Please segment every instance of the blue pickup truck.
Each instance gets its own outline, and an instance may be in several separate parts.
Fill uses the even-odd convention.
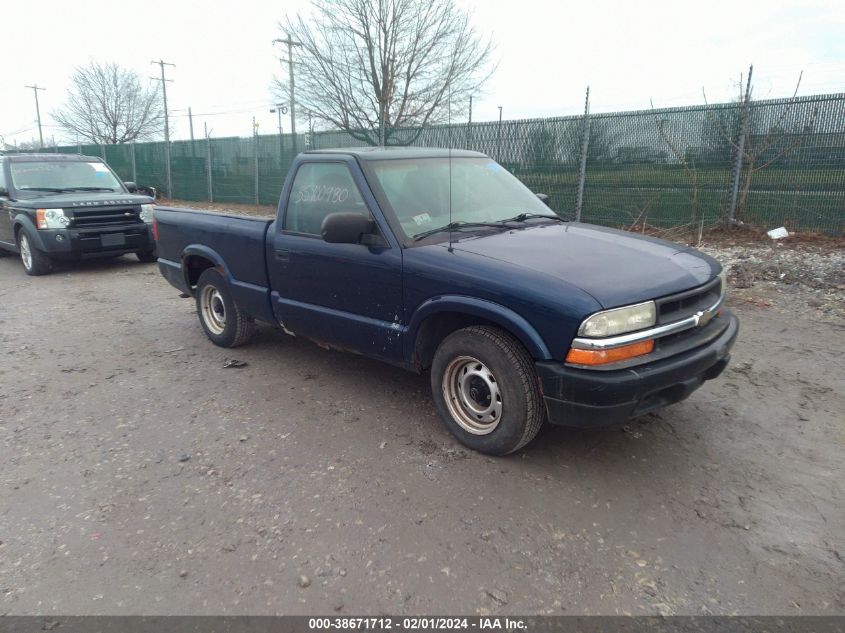
[[[494,160],[476,152],[433,149],[359,148],[307,152],[297,157],[284,184],[275,220],[157,207],[153,217],[161,274],[186,296],[194,296],[201,326],[212,343],[229,348],[247,342],[257,320],[329,347],[362,354],[417,372],[429,370],[434,404],[450,431],[469,448],[500,456],[520,449],[534,438],[544,421],[577,428],[618,424],[682,400],[725,369],[738,331],[738,321],[724,306],[725,276],[718,261],[688,247],[607,228],[565,221]]]

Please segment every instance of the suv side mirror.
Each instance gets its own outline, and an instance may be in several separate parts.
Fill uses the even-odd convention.
[[[10,194],[8,189],[5,187],[0,187],[0,197],[4,197],[8,198]]]
[[[535,193],[536,197],[547,206],[551,207],[550,206],[550,199],[548,195],[543,193]]]
[[[127,181],[126,180],[123,184],[130,193],[135,193],[138,189],[138,188],[135,182]]]
[[[327,243],[350,243],[354,244],[361,243],[363,236],[370,234],[373,230],[374,224],[371,218],[363,214],[352,212],[336,212],[326,216],[321,225],[321,236]]]

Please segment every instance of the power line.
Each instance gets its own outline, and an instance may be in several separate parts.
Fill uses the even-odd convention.
[[[14,131],[8,132],[3,132],[2,135],[5,136],[13,136],[25,133],[35,129],[31,124],[30,126],[21,128]]]

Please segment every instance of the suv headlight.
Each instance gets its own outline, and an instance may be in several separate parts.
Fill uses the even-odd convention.
[[[154,204],[142,204],[141,206],[140,219],[147,223],[152,223],[154,215]]]
[[[653,326],[656,322],[656,308],[653,300],[643,303],[599,312],[585,319],[578,331],[579,336],[595,338],[602,338],[630,332]]]
[[[70,218],[66,217],[62,208],[52,208],[48,209],[36,209],[36,224],[38,229],[63,229],[70,223]]]

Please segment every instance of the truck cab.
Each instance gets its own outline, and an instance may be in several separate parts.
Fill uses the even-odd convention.
[[[141,194],[134,183],[124,183],[101,158],[81,155],[41,154],[13,154],[0,157],[0,254],[19,253],[26,274],[42,275],[50,272],[54,261],[70,261],[135,253],[142,262],[154,262],[158,258],[151,229],[154,199],[149,193]]]

